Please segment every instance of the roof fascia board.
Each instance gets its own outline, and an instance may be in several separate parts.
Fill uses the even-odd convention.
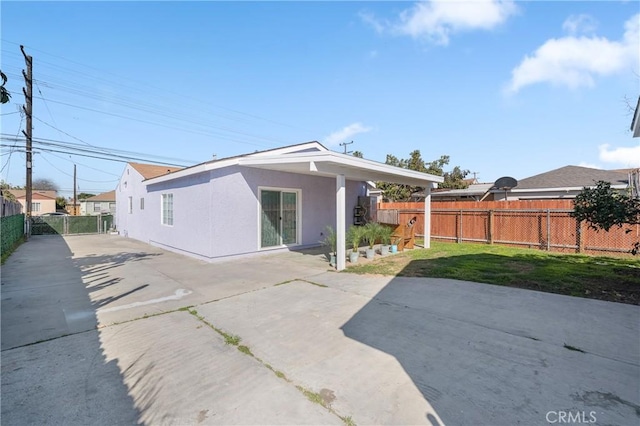
[[[144,180],[148,184],[155,184],[196,174],[221,168],[239,164],[240,161],[247,158],[254,158],[266,156],[285,155],[292,155],[297,151],[312,148],[316,148],[323,152],[329,151],[324,146],[317,142],[308,142],[308,143],[280,148],[263,152],[252,153],[241,156],[204,163],[177,171],[172,173]]]
[[[363,159],[329,151],[319,153],[303,153],[291,154],[281,157],[263,157],[245,158],[241,159],[239,164],[245,166],[266,166],[270,164],[289,164],[306,162],[315,163],[317,168],[322,163],[333,163],[358,169],[365,169],[370,172],[377,172],[388,175],[404,177],[417,180],[421,182],[444,182],[443,177],[415,171],[407,169],[403,169],[369,160]],[[381,180],[378,177],[364,180]],[[332,174],[335,170],[324,169]]]
[[[311,148],[315,148],[320,151],[325,152],[329,150],[319,143],[314,141],[302,144],[284,147],[271,150],[253,153],[248,154],[243,158],[252,157],[268,157],[285,154],[297,153],[298,151],[305,150]]]

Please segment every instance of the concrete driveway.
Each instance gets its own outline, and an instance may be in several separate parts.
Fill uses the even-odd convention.
[[[577,422],[608,425],[638,424],[640,420],[640,307],[450,280],[380,277],[331,272],[319,252],[291,253],[213,264],[204,263],[116,236],[37,237],[20,247],[2,267],[2,419],[4,424],[449,424],[552,424]]]

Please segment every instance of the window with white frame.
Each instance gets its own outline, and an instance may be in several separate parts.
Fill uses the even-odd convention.
[[[40,211],[41,203],[37,202],[32,202],[31,205],[31,211],[34,212],[38,212]]]
[[[93,211],[96,212],[101,212],[101,204],[99,203],[93,203]]]
[[[172,192],[167,194],[162,194],[162,209],[161,216],[162,224],[164,225],[173,226],[173,196]]]
[[[133,210],[133,205],[132,196],[129,196],[128,199],[128,213],[130,213],[131,214]]]

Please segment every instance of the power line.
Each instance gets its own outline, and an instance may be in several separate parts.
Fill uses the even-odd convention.
[[[74,176],[60,169],[49,161],[44,154],[41,154],[41,158],[59,172],[70,177]],[[116,182],[120,179],[114,179],[106,181],[100,181],[77,178],[77,180],[94,183],[107,183]]]
[[[107,148],[95,146],[91,146],[92,150],[82,145],[70,142],[44,138],[33,138],[33,141],[41,145],[58,147],[76,151],[95,153],[95,150],[101,151],[100,154],[107,156],[111,156],[121,158],[130,158],[142,156],[149,158],[155,158],[156,160],[149,159],[144,161],[155,162],[163,164],[170,164],[170,162],[191,163],[196,165],[196,162],[189,160],[166,157],[143,153],[123,150],[113,150],[109,151]],[[23,141],[23,138],[14,138],[6,134],[0,133],[0,139],[10,141]],[[156,161],[159,160],[168,160],[168,162],[162,161]],[[185,166],[181,164],[180,166]]]
[[[139,86],[143,85],[154,90],[152,93],[166,93],[189,98],[203,104],[238,114],[247,116],[252,118],[287,127],[294,128],[300,128],[287,123],[283,123],[264,117],[257,115],[210,103],[190,95],[185,95],[169,90],[165,87],[160,88],[152,85],[147,82],[137,80],[110,72],[66,58],[62,56],[53,54],[31,47],[29,48],[33,50],[49,56],[55,57],[71,63],[116,77],[118,81],[127,80],[136,84],[133,86],[137,91],[141,91]],[[132,86],[128,86],[121,83],[111,81],[80,72],[74,69],[65,67],[45,61],[38,61],[41,63],[51,65],[58,68],[87,76],[93,79],[114,83],[127,89],[131,89]],[[20,43],[4,40],[2,41],[16,45]]]
[[[52,152],[66,154],[76,155],[82,157],[92,158],[110,161],[119,162],[125,163],[133,161],[139,161],[148,163],[152,163],[162,165],[166,165],[180,167],[188,167],[180,164],[176,164],[151,160],[140,158],[128,157],[114,158],[110,158],[102,156],[97,156],[79,153],[71,151],[61,150],[46,148],[38,147],[38,151],[48,152]],[[7,147],[14,146],[12,145],[0,144],[0,146]]]
[[[95,171],[120,178],[120,175],[104,171],[87,165],[55,154],[53,153],[48,153],[51,155],[62,160],[64,160],[73,164],[76,164],[87,168]]]

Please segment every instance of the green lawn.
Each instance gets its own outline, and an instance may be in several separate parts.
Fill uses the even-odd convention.
[[[617,258],[568,254],[557,254],[534,250],[482,244],[433,242],[431,249],[416,249],[383,258],[377,257],[375,261],[349,266],[346,272],[365,274],[369,273],[410,277],[422,277],[449,278],[521,288],[640,305],[640,258]]]

